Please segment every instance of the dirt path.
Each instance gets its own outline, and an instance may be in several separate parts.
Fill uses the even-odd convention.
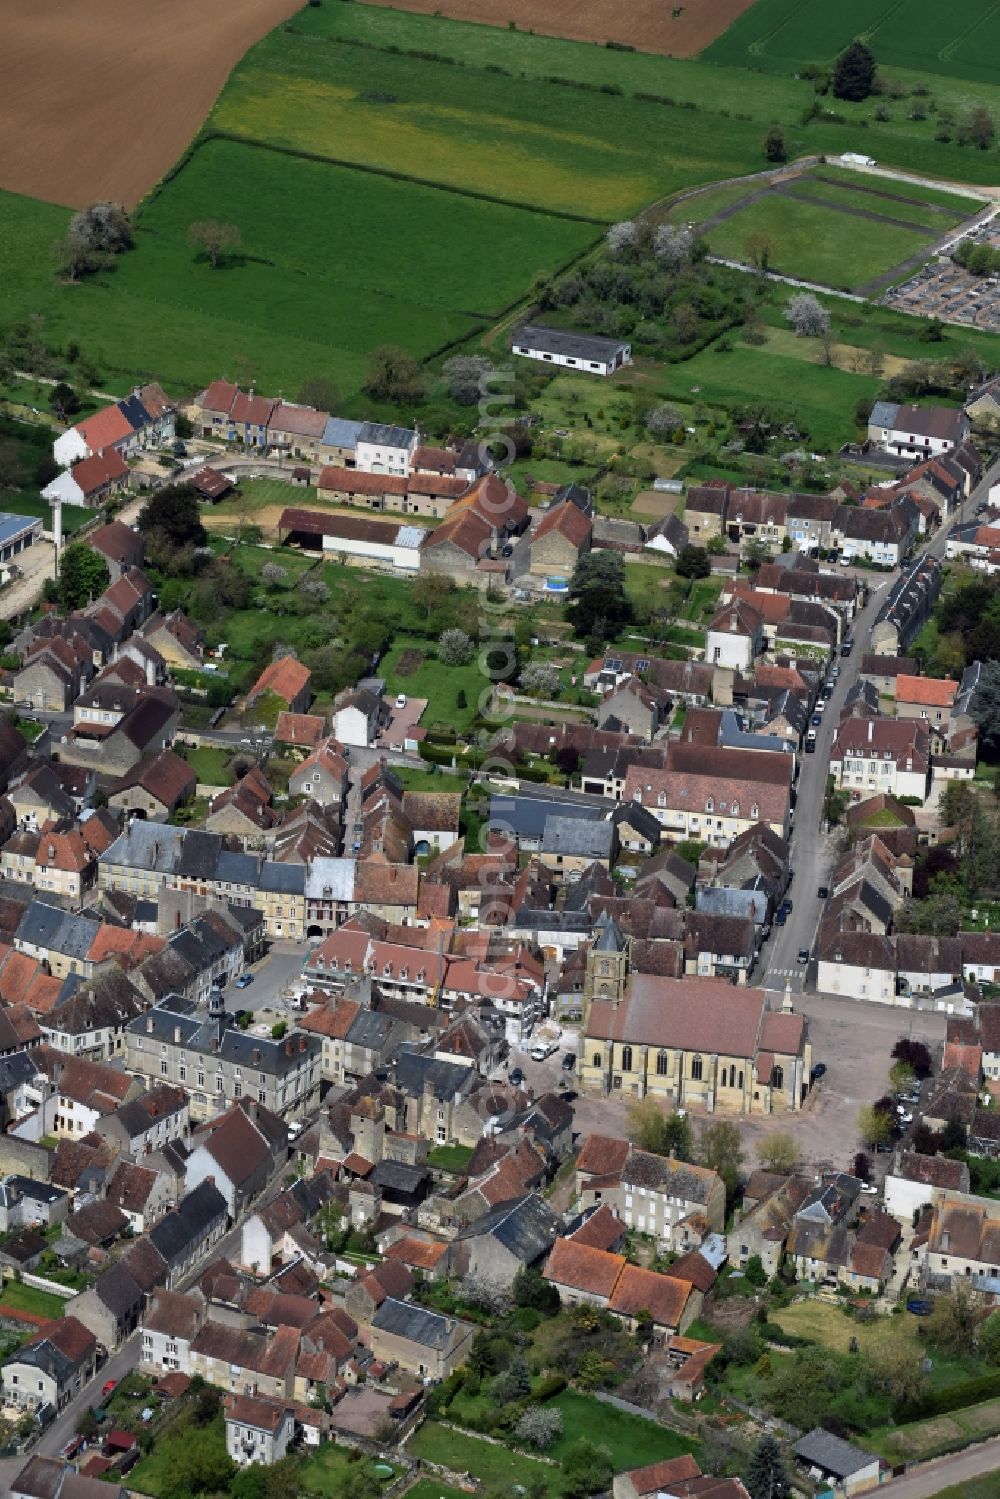
[[[121,0],[46,0],[7,0],[3,7],[4,37],[0,53],[0,188],[74,208],[105,198],[133,207],[175,162],[203,122],[233,66],[253,43],[300,8],[301,0],[241,0],[239,5],[204,4],[204,0],[174,0],[170,5]]]

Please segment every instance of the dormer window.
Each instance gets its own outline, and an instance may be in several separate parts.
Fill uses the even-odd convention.
[[[666,793],[662,791],[658,793],[657,804],[660,807],[666,807]]]
[[[732,805],[732,814],[734,817],[739,815],[739,801],[734,801]]]
[[[714,799],[710,797],[706,800],[705,809],[707,813],[712,813],[714,810]]]
[[[753,803],[750,808],[751,816],[754,818],[758,818],[760,814],[759,804]]]

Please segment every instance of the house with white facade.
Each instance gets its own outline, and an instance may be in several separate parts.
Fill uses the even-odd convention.
[[[831,750],[830,771],[838,787],[849,792],[855,802],[883,792],[899,798],[914,797],[922,803],[926,800],[929,786],[930,760],[928,728],[919,720],[893,719],[846,718],[839,727]]]
[[[234,1394],[226,1397],[224,1404],[227,1452],[238,1468],[253,1464],[272,1465],[286,1456],[295,1431],[295,1418],[292,1406],[285,1401],[266,1397]]]
[[[753,663],[763,646],[763,621],[759,612],[743,599],[733,598],[730,602],[719,608],[709,625],[706,638],[706,660],[713,665],[731,668],[747,674],[752,671]]]
[[[372,422],[363,422],[357,435],[355,461],[357,469],[363,472],[394,475],[408,477],[410,470],[411,456],[419,443],[419,434],[416,430]]]
[[[963,409],[937,406],[902,405],[886,401],[877,401],[872,409],[868,424],[868,436],[871,443],[884,451],[901,457],[919,459],[944,454],[965,441],[970,431],[970,421]]]

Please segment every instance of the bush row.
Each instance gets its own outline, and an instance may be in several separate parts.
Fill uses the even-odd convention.
[[[897,1423],[921,1420],[949,1412],[1000,1395],[1000,1370],[994,1373],[966,1380],[946,1388],[928,1391],[918,1398],[903,1405],[896,1414]]]

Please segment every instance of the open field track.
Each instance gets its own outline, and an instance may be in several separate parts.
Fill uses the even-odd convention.
[[[406,0],[401,7],[397,0],[370,0],[373,4],[506,28],[512,23],[522,30],[578,41],[604,43],[610,40],[632,46],[641,51],[681,58],[693,57],[712,43],[754,0],[688,0],[681,6],[658,0],[634,0],[626,7],[617,0],[577,0],[571,5],[562,0]]]
[[[300,0],[241,0],[239,5],[204,4],[204,0],[173,0],[172,5],[136,4],[134,0],[57,0],[6,0],[3,9],[4,37],[0,52],[0,188],[76,208],[106,198],[133,207],[174,163],[200,127],[233,66],[253,43],[299,8]]]

